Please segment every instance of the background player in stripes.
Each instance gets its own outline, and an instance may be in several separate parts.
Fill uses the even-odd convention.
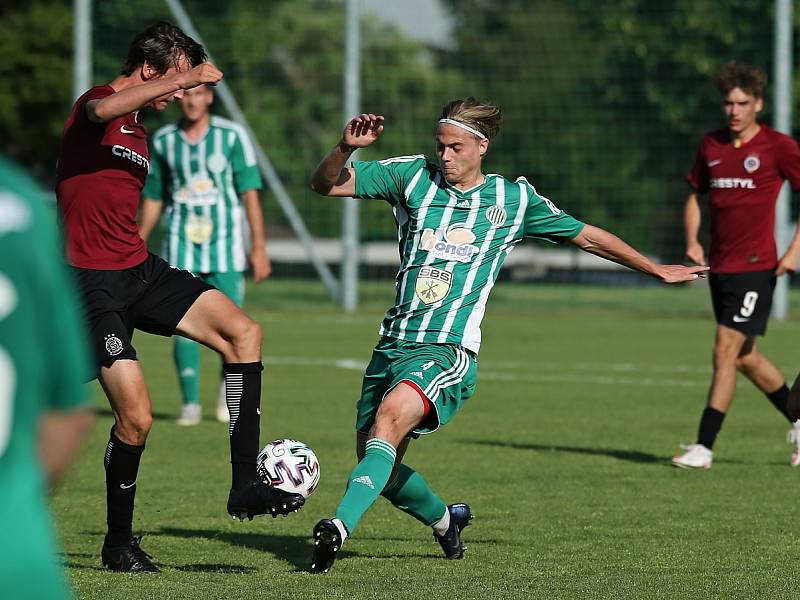
[[[322,519],[314,528],[313,572],[327,572],[344,540],[352,534],[366,510],[381,496],[430,527],[448,559],[462,559],[464,550],[459,534],[472,518],[470,507],[462,503],[446,506],[417,472],[402,462],[410,437],[430,433],[448,422],[474,391],[481,338],[480,325],[490,292],[508,253],[525,238],[539,238],[553,242],[571,242],[582,249],[670,283],[692,281],[705,272],[707,268],[656,264],[612,234],[572,218],[542,195],[522,176],[513,182],[499,175],[482,173],[482,161],[501,125],[501,109],[471,98],[449,102],[443,109],[436,128],[437,166],[421,155],[354,163],[351,168],[343,168],[354,149],[370,145],[384,132],[383,117],[365,113],[348,122],[341,140],[325,157],[312,176],[312,187],[321,195],[384,199],[392,206],[399,231],[400,268],[397,275],[395,305],[388,310],[380,328],[380,340],[367,367],[357,411],[357,445],[359,462],[348,478],[347,488],[333,519]]]
[[[249,256],[254,282],[259,283],[271,274],[271,266],[266,250],[263,219],[258,192],[262,185],[251,141],[242,126],[209,112],[215,96],[210,86],[202,85],[185,91],[179,102],[183,115],[180,121],[162,128],[152,137],[150,169],[144,189],[140,215],[140,235],[146,241],[164,210],[166,217],[166,234],[161,255],[171,266],[190,271],[225,294],[241,308],[244,294],[244,271],[247,265],[242,217],[243,206],[249,225],[251,245]],[[199,390],[200,352],[197,343],[187,338],[175,337],[174,358],[179,377],[183,403],[179,424],[193,426],[203,418]],[[229,421],[223,378],[216,405],[217,418],[221,421]]]
[[[131,572],[159,572],[132,532],[135,493],[140,461],[152,423],[151,401],[132,341],[134,328],[169,337],[175,333],[194,339],[221,353],[225,361],[226,392],[231,418],[229,429],[232,478],[226,511],[235,517],[293,512],[303,504],[302,496],[285,493],[260,482],[255,467],[260,444],[261,329],[226,296],[186,271],[170,268],[165,261],[149,253],[137,230],[136,215],[149,162],[146,130],[138,118],[139,110],[146,107],[162,110],[185,90],[221,80],[222,72],[206,61],[205,49],[176,27],[163,21],[145,29],[133,41],[121,73],[110,84],[92,88],[77,100],[66,123],[58,161],[57,197],[66,236],[68,262],[72,265],[88,319],[90,340],[95,352],[96,374],[109,400],[115,419],[105,456],[107,521],[108,529],[101,552],[102,563],[112,570]]]
[[[789,179],[794,189],[800,189],[800,150],[793,139],[757,122],[757,115],[762,109],[766,76],[759,68],[739,63],[729,63],[719,70],[715,79],[727,123],[725,127],[706,134],[701,141],[693,167],[686,179],[692,188],[685,206],[686,255],[695,264],[705,264],[705,252],[698,239],[701,216],[699,195],[708,194],[711,224],[710,271],[709,281],[717,326],[713,359],[713,376],[695,443],[684,447],[685,452],[672,458],[675,466],[687,468],[709,468],[712,463],[712,449],[734,395],[738,370],[748,378],[792,424],[787,408],[789,392],[784,377],[771,361],[758,350],[755,337],[765,334],[777,276],[796,270],[800,253],[800,227],[783,257],[779,259],[774,236],[776,200],[784,181]],[[788,437],[795,447],[789,463],[793,466],[800,466],[800,423],[794,422]]]

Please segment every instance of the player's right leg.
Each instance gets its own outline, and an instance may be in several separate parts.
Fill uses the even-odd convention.
[[[131,359],[123,359],[101,368],[99,379],[111,405],[115,420],[106,450],[104,463],[106,475],[107,513],[108,532],[105,537],[102,552],[102,561],[105,566],[114,571],[155,573],[159,571],[139,545],[140,539],[133,536],[132,527],[135,497],[140,459],[152,424],[151,403],[138,361]]]
[[[708,402],[701,416],[696,443],[685,447],[686,452],[673,458],[671,463],[675,466],[685,468],[698,468],[709,469],[712,463],[712,450],[726,414],[729,409],[735,392],[737,371],[737,359],[747,339],[747,335],[720,324],[717,328],[713,360],[713,373],[712,382],[708,395]]]
[[[135,269],[120,271],[101,271],[75,268],[74,272],[87,321],[89,337],[97,367],[96,375],[104,389],[115,417],[104,458],[106,482],[107,520],[108,530],[103,542],[102,563],[112,570],[131,572],[158,572],[133,535],[132,528],[135,494],[140,460],[152,422],[150,401],[135,351],[131,343],[132,315],[126,310],[131,298],[140,292],[141,281],[133,275]]]
[[[314,528],[314,548],[310,570],[317,573],[325,573],[331,568],[337,553],[345,539],[354,532],[363,515],[374,503],[390,479],[395,467],[398,449],[411,429],[419,422],[424,413],[424,405],[416,391],[405,385],[399,385],[386,394],[381,402],[362,457],[349,476],[345,493],[337,508],[334,519],[322,519]]]

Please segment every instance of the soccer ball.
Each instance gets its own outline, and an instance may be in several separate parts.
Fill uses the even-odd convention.
[[[268,443],[260,452],[257,459],[257,471],[262,481],[286,492],[300,494],[307,499],[315,490],[319,482],[321,473],[318,459],[312,450],[302,442],[290,439],[279,439]]]

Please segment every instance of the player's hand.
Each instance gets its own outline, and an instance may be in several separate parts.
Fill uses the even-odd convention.
[[[799,257],[797,252],[787,251],[782,258],[781,258],[775,271],[775,276],[781,276],[788,273],[793,274],[797,271]]]
[[[706,266],[704,251],[702,246],[699,242],[687,243],[686,256],[688,260],[697,265]]]
[[[272,272],[271,262],[265,252],[263,250],[259,251],[253,251],[250,257],[250,261],[254,283],[259,283],[269,277]]]
[[[656,275],[665,283],[679,283],[691,281],[705,277],[709,267],[705,266],[663,265],[662,264]]]
[[[177,75],[178,81],[182,89],[188,89],[196,87],[203,84],[216,85],[222,79],[223,74],[216,66],[209,62],[204,62],[189,70]]]
[[[383,123],[384,117],[380,115],[368,114],[362,114],[349,121],[344,130],[341,143],[351,148],[362,148],[370,145],[380,136],[384,129]]]

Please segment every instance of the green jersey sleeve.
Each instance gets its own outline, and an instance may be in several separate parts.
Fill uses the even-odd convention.
[[[524,219],[523,237],[544,240],[553,243],[562,243],[570,240],[577,236],[584,227],[584,223],[576,219],[560,209],[549,199],[537,193],[536,189],[522,177],[528,191],[528,203]]]
[[[355,172],[355,183],[356,191],[355,198],[384,199],[394,205],[402,202],[405,191],[416,175],[428,165],[424,155],[417,155],[385,159],[380,161],[353,161],[353,168]]]
[[[254,148],[250,140],[244,132],[237,132],[236,139],[231,151],[231,164],[233,172],[234,185],[237,193],[241,194],[247,191],[255,189],[261,189],[263,186],[262,181],[256,160]]]
[[[164,175],[166,172],[166,168],[164,164],[163,140],[155,139],[151,145],[152,148],[147,179],[142,191],[142,197],[158,201],[162,201],[169,196],[165,187],[166,181]]]

